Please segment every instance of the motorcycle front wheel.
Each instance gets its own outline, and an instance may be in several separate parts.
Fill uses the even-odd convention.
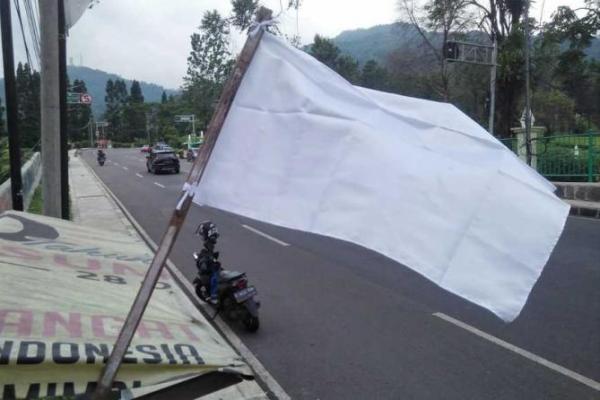
[[[204,286],[202,285],[195,285],[195,292],[198,298],[205,302],[208,300],[206,293],[208,292]],[[206,290],[201,290],[204,288]]]

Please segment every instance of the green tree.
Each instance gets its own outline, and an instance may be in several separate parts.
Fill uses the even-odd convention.
[[[445,59],[444,48],[450,40],[465,32],[474,25],[473,15],[468,9],[473,0],[428,0],[424,3],[413,0],[398,0],[397,3],[402,19],[412,24],[425,47],[434,58],[434,62],[436,66],[436,73],[428,74],[429,84],[435,91],[437,97],[445,101],[450,101],[450,75],[451,71]]]
[[[232,68],[234,62],[228,49],[229,45],[228,41],[229,29],[228,21],[220,16],[217,11],[209,11],[204,14],[198,33],[191,34],[191,50],[188,59],[188,70],[184,82],[183,95],[181,100],[187,103],[188,111],[194,113],[198,119],[198,127],[202,129],[207,126],[214,110],[214,107],[225,81]]]
[[[341,54],[340,50],[337,46],[331,39],[325,38],[317,34],[314,38],[314,41],[310,48],[310,54],[318,60],[335,71],[351,83],[356,84],[360,82],[360,70],[358,61],[350,55],[346,54]]]
[[[141,138],[145,136],[146,124],[146,111],[144,105],[144,97],[139,82],[135,79],[131,85],[127,103],[123,111],[123,119],[124,131],[121,140],[122,141],[130,143],[134,142],[137,138]]]
[[[2,100],[0,97],[0,136],[5,136],[6,129],[4,115],[5,111],[5,107],[2,104]]]
[[[161,97],[161,104],[165,104],[168,100],[167,96],[165,91],[163,91]]]
[[[563,50],[558,54],[555,64],[554,77],[561,89],[575,101],[575,111],[589,119],[596,117],[600,114],[596,99],[597,81],[595,77],[597,69],[594,62],[588,61],[585,51],[590,45],[600,27],[600,7],[597,3],[587,0],[584,7],[575,9],[568,6],[559,7],[553,15],[551,21],[545,26],[544,45],[557,47],[561,46]],[[569,46],[565,48],[565,44]]]
[[[512,133],[509,129],[517,125],[521,114],[522,99],[524,91],[524,37],[523,33],[524,23],[523,19],[527,0],[474,0],[470,2],[480,13],[481,25],[489,36],[490,40],[498,44],[498,73],[496,83],[496,133],[501,136],[508,136]],[[532,32],[535,27],[531,26]]]
[[[248,29],[251,25],[253,21],[254,16],[259,7],[259,0],[231,0],[232,10],[232,14],[230,18],[232,25],[238,28],[242,31]]]
[[[554,89],[549,91],[539,91],[534,94],[532,101],[535,106],[535,110],[536,125],[543,126],[547,128],[548,133],[553,134],[571,132],[575,126],[575,104],[574,100],[564,93]]]
[[[389,78],[387,69],[381,66],[374,60],[368,60],[364,65],[361,72],[360,83],[364,87],[377,90],[388,90],[388,82]]]
[[[338,58],[340,55],[340,50],[331,39],[328,39],[317,34],[315,35],[313,43],[310,48],[310,54],[318,60],[333,69],[335,69]]]
[[[40,124],[41,120],[40,109],[40,76],[37,71],[33,71],[27,63],[23,64],[19,63],[17,67],[16,76],[16,84],[18,111],[18,124],[21,137],[21,146],[24,148],[31,148],[39,144],[40,136]]]
[[[228,75],[231,56],[229,49],[228,36],[230,32],[228,21],[222,17],[216,10],[205,12],[199,28],[200,32],[191,34],[191,45],[192,49],[188,58],[188,65],[187,76],[185,77],[186,83],[193,84],[201,80],[207,80],[216,83],[222,83]]]
[[[349,55],[345,54],[339,57],[336,61],[334,69],[335,69],[337,73],[353,84],[357,84],[360,80],[360,71],[358,61],[353,57]]]
[[[106,92],[105,99],[106,109],[104,117],[109,123],[109,131],[115,141],[124,141],[125,137],[123,118],[123,113],[128,102],[128,94],[126,84],[124,80],[117,79],[114,82],[109,79],[106,85]]]

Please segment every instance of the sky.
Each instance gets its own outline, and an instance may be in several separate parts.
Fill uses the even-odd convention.
[[[69,33],[67,53],[70,63],[115,73],[129,79],[135,79],[159,84],[174,89],[180,87],[187,68],[187,59],[190,49],[190,35],[198,28],[204,11],[215,9],[225,16],[230,12],[230,0],[101,0],[91,9],[86,11]],[[283,12],[279,17],[281,28],[284,34],[292,35],[299,34],[303,44],[309,44],[316,33],[332,38],[344,30],[368,27],[379,24],[388,24],[398,21],[397,0],[304,0],[297,16],[294,10]],[[584,0],[545,0],[544,20],[560,5],[582,5]],[[17,30],[18,21],[15,14],[13,21],[16,61],[25,61],[21,32]],[[231,37],[233,54],[238,52],[243,44],[243,36],[234,32]],[[261,0],[277,14],[281,9],[279,0]],[[532,16],[539,19],[542,0],[532,6]],[[285,4],[288,0],[281,0]]]

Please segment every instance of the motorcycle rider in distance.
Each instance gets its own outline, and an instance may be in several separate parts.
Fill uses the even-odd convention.
[[[216,305],[218,302],[218,294],[219,274],[222,266],[218,260],[218,252],[215,252],[215,248],[219,234],[216,225],[210,221],[202,222],[198,233],[202,236],[203,242],[203,247],[199,255],[198,262],[198,267],[202,270],[207,270],[210,274],[210,286],[209,290],[210,294],[210,302]]]
[[[103,164],[105,159],[106,159],[106,155],[102,149],[100,148],[98,148],[97,153],[97,161],[101,164]]]

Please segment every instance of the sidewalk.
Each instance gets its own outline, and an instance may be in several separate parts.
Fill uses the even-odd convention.
[[[77,224],[129,235],[133,237],[143,245],[147,246],[136,230],[125,215],[106,191],[95,175],[80,157],[75,157],[73,152],[69,153],[69,179],[72,219]],[[203,400],[264,399],[269,398],[255,381],[245,381],[241,383],[201,398]],[[136,395],[142,395],[142,390],[131,390]],[[229,342],[233,342],[230,338],[226,338]]]

